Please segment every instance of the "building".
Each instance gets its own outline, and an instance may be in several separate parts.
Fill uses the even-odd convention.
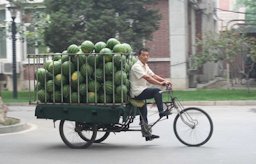
[[[147,42],[147,46],[151,48],[152,57],[151,61],[151,65],[155,71],[157,73],[167,78],[171,79],[173,83],[175,88],[181,89],[185,89],[191,87],[196,87],[196,83],[200,81],[201,82],[205,83],[214,79],[216,75],[216,64],[212,63],[207,63],[201,71],[197,81],[195,81],[194,76],[190,74],[190,59],[193,54],[197,51],[194,45],[197,37],[199,37],[210,31],[214,32],[217,31],[217,20],[215,11],[216,5],[215,0],[188,0],[184,1],[178,0],[159,0],[159,3],[155,7],[159,8],[162,15],[161,25],[159,30],[155,32],[152,41]]]
[[[0,75],[2,82],[3,86],[2,87],[12,90],[12,44],[11,23],[12,19],[10,13],[10,11],[8,11],[8,6],[11,6],[10,5],[9,1],[5,0],[0,0]],[[26,89],[27,87],[26,81],[24,79],[25,74],[24,70],[24,66],[26,63],[26,57],[28,53],[32,52],[34,53],[36,48],[32,47],[27,44],[26,39],[23,33],[25,31],[27,31],[26,21],[25,17],[20,16],[22,15],[26,15],[26,13],[21,13],[18,9],[17,14],[15,20],[17,29],[16,40],[16,57],[17,67],[16,67],[18,82],[18,90],[22,89]],[[43,0],[34,0],[32,1],[27,1],[26,4],[26,10],[23,12],[28,12],[30,8],[34,5],[42,4]],[[26,1],[20,1],[23,3]]]
[[[157,4],[154,7],[159,9],[162,16],[159,31],[154,32],[152,41],[146,41],[146,47],[150,48],[152,56],[150,62],[151,68],[158,74],[166,78],[171,78],[175,88],[184,89],[191,87],[196,87],[197,82],[190,73],[190,58],[196,51],[194,44],[197,37],[203,35],[209,31],[216,31],[217,26],[216,22],[215,11],[216,4],[215,0],[159,0]],[[7,0],[0,0],[0,10],[1,34],[3,35],[0,39],[0,74],[6,75],[6,87],[10,89],[12,88],[11,72],[12,64],[12,55],[11,48],[12,50],[11,38],[9,37],[10,33],[3,34],[9,26],[11,20],[9,12],[6,7],[10,4]],[[27,89],[27,81],[28,78],[26,74],[26,55],[31,52],[36,52],[35,47],[31,49],[26,43],[26,38],[23,38],[17,34],[17,38],[22,38],[21,40],[17,39],[17,57],[19,81],[19,89]],[[215,69],[215,64],[210,63],[200,71],[199,81],[203,82],[207,82],[214,79],[215,75],[213,72]],[[26,24],[26,19],[22,18],[20,12],[17,16],[16,21],[18,24],[22,22]],[[27,1],[28,6],[35,4],[40,4],[43,0],[36,0],[32,1]],[[23,26],[25,32],[27,26]],[[26,16],[26,12],[22,14]]]
[[[234,28],[235,26],[236,25],[240,23],[244,23],[245,17],[245,13],[244,15],[245,9],[245,8],[237,5],[237,0],[217,0],[217,15],[219,19],[218,20],[218,30],[220,31],[229,30],[230,28]]]

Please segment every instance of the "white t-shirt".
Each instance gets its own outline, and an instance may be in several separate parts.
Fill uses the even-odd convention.
[[[130,94],[133,99],[136,95],[137,96],[142,93],[143,90],[149,87],[149,83],[142,77],[145,75],[151,76],[155,75],[151,69],[150,69],[146,63],[145,65],[139,60],[132,66],[129,77],[130,79],[131,88],[130,89]]]

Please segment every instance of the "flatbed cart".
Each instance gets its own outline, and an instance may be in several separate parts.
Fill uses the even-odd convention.
[[[108,137],[111,132],[115,133],[119,132],[136,131],[141,132],[140,128],[136,129],[130,126],[136,117],[139,117],[140,113],[138,107],[143,106],[145,102],[132,99],[129,99],[127,90],[129,83],[129,79],[127,83],[127,76],[120,76],[127,74],[130,68],[127,63],[131,64],[135,57],[122,54],[112,54],[110,59],[101,54],[92,53],[88,54],[71,54],[62,53],[58,54],[28,55],[28,68],[29,76],[30,104],[36,104],[35,116],[39,119],[50,119],[54,121],[60,121],[59,128],[60,135],[64,143],[71,148],[86,148],[90,146],[94,143],[98,143],[102,142]],[[168,87],[162,94],[164,97],[164,104],[165,110],[170,110],[173,116],[176,114],[173,124],[174,133],[179,141],[188,146],[200,146],[204,144],[211,138],[213,131],[213,124],[209,115],[201,109],[194,107],[184,108],[180,102],[173,94],[172,89]],[[147,131],[151,131],[152,127],[162,120],[171,116],[160,118],[153,123],[143,129]],[[100,89],[95,85],[90,88],[90,81],[96,82],[101,77],[100,85]],[[107,85],[107,80],[110,80],[111,86],[110,92],[112,97],[108,98]],[[102,68],[100,77],[97,75],[98,68]],[[119,64],[119,70],[115,69],[114,64]],[[99,100],[99,94],[103,94],[103,99]],[[117,85],[121,85],[124,89],[119,90]],[[118,70],[120,78],[116,79]],[[83,76],[79,75],[83,70]],[[93,98],[88,96],[94,95]],[[100,57],[100,63],[98,60]]]
[[[55,121],[60,120],[59,131],[61,138],[66,145],[71,148],[86,148],[93,144],[103,142],[108,137],[111,132],[115,133],[119,132],[136,131],[141,132],[140,128],[135,129],[130,127],[136,116],[139,116],[139,112],[136,106],[140,106],[143,102],[135,100],[131,100],[130,103],[124,106],[120,105],[114,106],[95,105],[51,104],[38,104],[36,108],[35,114],[37,118],[50,119]],[[200,146],[206,143],[211,138],[213,131],[213,124],[211,118],[204,110],[195,107],[183,108],[183,107],[176,97],[171,96],[169,101],[164,103],[165,109],[170,110],[171,113],[176,113],[176,115],[173,124],[173,128],[175,135],[180,142],[188,146]],[[170,117],[166,116],[166,117],[157,119],[153,124],[149,125],[148,131],[161,120]],[[169,95],[171,91],[167,91]]]

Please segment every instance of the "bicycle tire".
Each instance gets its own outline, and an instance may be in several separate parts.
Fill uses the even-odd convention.
[[[76,126],[76,122],[72,121],[61,120],[59,126],[59,132],[62,140],[68,147],[76,149],[87,148],[93,144],[95,140],[97,133],[97,129],[96,125],[92,125],[89,131],[93,132],[87,141],[81,139],[81,138],[77,131],[75,130]]]
[[[104,141],[106,138],[107,140],[107,138],[110,134],[110,132],[97,132],[97,135],[95,139],[94,143],[100,143]],[[89,141],[88,136],[87,138],[87,134],[85,134],[82,132],[78,132],[79,135],[83,140],[88,141]],[[101,136],[99,136],[100,133],[105,133]]]
[[[213,131],[213,123],[211,117],[203,110],[199,108],[191,107],[183,110],[175,117],[173,126],[175,135],[179,141],[185,145],[190,146],[194,146],[194,147],[203,145],[207,142],[208,142],[212,135]],[[202,137],[202,139],[198,141],[199,137]],[[187,122],[182,121],[182,119],[186,120]],[[193,127],[189,127],[192,126],[193,124]],[[187,125],[190,124],[190,126]],[[200,134],[197,133],[201,132],[200,133]]]

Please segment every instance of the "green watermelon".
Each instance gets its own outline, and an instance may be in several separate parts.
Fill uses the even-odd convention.
[[[70,61],[65,61],[62,65],[62,74],[66,76],[67,77],[71,76],[71,74],[75,71],[75,67],[73,63]]]
[[[78,103],[80,97],[77,92],[72,92],[71,95],[71,102],[74,103]]]
[[[70,94],[70,89],[71,89],[69,85],[64,85],[62,89],[63,89],[62,94],[63,92],[63,97],[65,98],[69,98],[68,97]]]
[[[112,62],[109,62],[105,64],[105,74],[108,75],[113,75],[113,72],[117,71],[116,70],[116,69]]]
[[[87,87],[85,83],[81,83],[83,84],[80,84],[79,88],[80,86],[79,91],[79,92],[81,96],[86,96],[87,91]]]
[[[53,61],[57,61],[61,59],[61,53],[55,53],[52,57]]]
[[[124,55],[119,54],[115,54],[114,57],[114,62],[115,66],[119,69],[121,69],[121,66],[123,69],[126,63],[126,56]]]
[[[63,54],[67,54],[68,53],[67,50],[65,50],[61,53]]]
[[[127,95],[123,95],[123,97],[119,96],[116,96],[115,99],[115,103],[123,103],[127,101],[128,97]]]
[[[115,38],[111,38],[107,40],[107,46],[106,47],[112,50],[113,48],[116,44],[120,44],[120,42]]]
[[[125,84],[125,80],[127,79],[127,75],[126,72],[122,71],[117,71],[115,74],[115,85],[118,85]]]
[[[98,41],[95,45],[95,52],[98,53],[104,48],[106,47],[106,43],[101,41],[99,43]]]
[[[105,81],[105,83],[103,83],[103,85],[102,89],[104,93],[104,88],[105,86],[105,90],[106,94],[111,95],[113,94],[113,82],[111,81]]]
[[[127,86],[123,85],[119,85],[121,86],[117,86],[116,89],[116,97],[121,97],[123,93],[123,97],[126,96],[127,96],[128,90]]]
[[[126,87],[129,88],[130,87],[130,83],[129,79],[126,79],[124,83],[124,85],[128,86]]]
[[[97,68],[95,72],[93,74],[93,80],[95,80],[99,82],[103,81],[103,70],[99,68]]]
[[[97,96],[98,95],[94,92],[88,92],[88,103],[92,103],[96,102]]]
[[[119,53],[123,54],[126,53],[126,47],[122,44],[116,44],[113,48],[113,52],[115,53]]]
[[[81,44],[81,48],[82,52],[87,53],[89,53],[93,52],[94,49],[94,45],[91,41],[87,40],[85,41]]]
[[[105,95],[102,93],[100,93],[99,96],[99,102],[102,103],[112,103],[113,99],[112,101],[112,95]]]
[[[49,96],[45,90],[42,89],[38,91],[37,94],[38,100],[41,102],[47,102],[49,98]]]
[[[129,74],[130,70],[131,70],[131,66],[126,62],[124,67],[124,71]]]
[[[51,97],[51,101],[54,102],[58,103],[62,101],[61,91],[60,93],[60,91],[56,91],[52,93],[50,97]]]
[[[88,64],[83,64],[80,69],[82,76],[86,78],[86,77],[90,77],[91,76],[93,72],[93,68]]]
[[[56,75],[60,73],[61,73],[61,66],[62,64],[60,60],[56,61],[54,61],[50,63],[48,67],[48,71],[53,74]]]
[[[72,63],[76,66],[74,67],[78,67],[78,64],[80,68],[83,64],[87,63],[86,62],[86,56],[83,54],[78,54],[71,57],[71,59]]]
[[[54,82],[56,86],[66,85],[65,84],[67,83],[67,79],[64,75],[60,74],[57,74],[54,79]]]
[[[77,54],[75,53],[79,52],[80,49],[79,48],[76,44],[71,44],[67,49],[67,53],[73,54]]]
[[[75,84],[78,84],[78,82],[81,83],[84,81],[84,78],[80,72],[76,71],[72,73],[71,78],[71,82]]]
[[[138,59],[134,56],[131,56],[131,63],[130,64],[131,66],[136,63]]]
[[[61,56],[61,61],[63,64],[66,60],[67,61],[71,60],[69,56],[70,55],[64,54]]]
[[[90,92],[97,92],[98,91],[100,87],[100,83],[96,81],[92,80],[93,81],[89,81],[88,86],[89,93]]]
[[[87,63],[94,68],[96,64],[96,66],[97,66],[99,62],[99,56],[94,54],[90,54],[87,58]]]
[[[53,80],[48,80],[46,84],[46,89],[48,93],[52,93],[55,89],[54,83]]]
[[[131,52],[132,54],[132,50],[133,51],[131,46],[129,45],[131,44],[126,43],[122,43],[122,45],[125,49],[125,52],[128,56]]]
[[[42,84],[43,84],[49,79],[51,79],[51,75],[46,69],[42,68],[38,68],[35,73],[35,80],[36,80]]]
[[[52,60],[46,60],[48,61],[44,62],[43,67],[44,69],[49,70],[49,65],[54,61]]]
[[[105,63],[113,61],[112,60],[113,55],[112,50],[111,50],[108,48],[103,48],[100,52],[100,53],[102,60],[105,60]]]

